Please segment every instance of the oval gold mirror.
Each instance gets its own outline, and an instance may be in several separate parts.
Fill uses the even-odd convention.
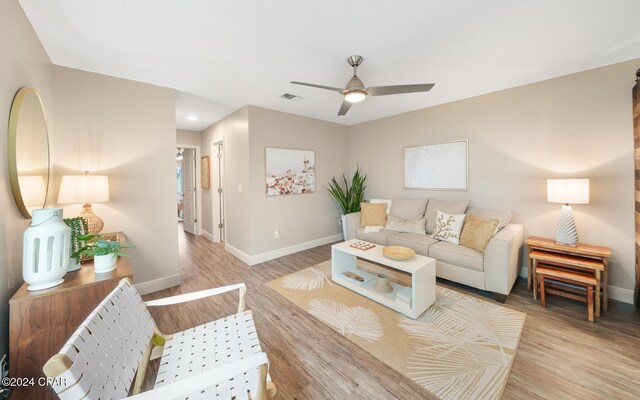
[[[10,182],[14,198],[18,209],[25,218],[31,218],[31,210],[43,208],[46,202],[46,196],[48,189],[50,168],[48,134],[44,110],[40,96],[35,88],[23,88],[18,91],[13,101],[9,118],[9,124],[7,148],[8,152],[8,166]]]

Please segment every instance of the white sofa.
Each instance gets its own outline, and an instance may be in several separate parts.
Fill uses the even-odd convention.
[[[409,247],[419,254],[431,257],[436,259],[436,273],[438,277],[456,282],[493,293],[497,301],[504,302],[517,278],[523,241],[523,225],[508,223],[511,214],[507,212],[508,218],[502,213],[496,211],[471,208],[469,212],[482,217],[495,217],[501,219],[501,229],[492,237],[483,253],[463,246],[432,239],[430,234],[433,226],[437,209],[449,213],[464,213],[467,208],[467,202],[446,202],[424,199],[424,209],[418,200],[394,198],[389,214],[396,215],[401,218],[426,216],[426,234],[398,232],[386,229],[376,232],[366,232],[361,226],[361,212],[349,214],[345,218],[347,240],[355,238],[385,246],[394,245]]]

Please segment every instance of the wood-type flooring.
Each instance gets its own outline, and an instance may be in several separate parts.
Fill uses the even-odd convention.
[[[145,296],[147,300],[229,284],[245,282],[247,286],[247,308],[252,309],[263,349],[270,359],[270,374],[278,389],[277,399],[429,399],[434,397],[416,383],[398,373],[290,302],[264,284],[269,281],[318,263],[330,259],[330,245],[321,246],[250,267],[225,251],[222,244],[214,244],[203,237],[186,234],[180,230],[179,237],[182,285]],[[547,308],[542,308],[526,289],[526,281],[519,278],[504,306],[528,313],[524,329],[508,382],[502,399],[640,399],[640,311],[628,304],[610,300],[609,311],[594,323],[587,322],[585,304],[553,296],[549,297]],[[162,332],[171,333],[216,319],[234,312],[237,306],[237,292],[186,304],[152,309],[152,314]],[[493,301],[490,294],[439,279],[439,284]],[[145,386],[153,386],[155,372],[150,370]]]

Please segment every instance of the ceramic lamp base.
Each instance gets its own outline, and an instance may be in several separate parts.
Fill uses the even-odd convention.
[[[577,244],[578,240],[577,228],[576,227],[571,206],[567,204],[562,206],[556,229],[555,238],[556,243],[573,246]]]
[[[93,213],[91,204],[83,204],[83,210],[79,216],[83,218],[87,221],[88,231],[87,233],[92,234],[96,234],[100,232],[104,227],[104,223],[102,219]]]

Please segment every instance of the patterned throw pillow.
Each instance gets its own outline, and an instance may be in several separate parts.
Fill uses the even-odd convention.
[[[460,245],[476,250],[484,254],[484,252],[488,243],[494,235],[500,222],[500,218],[490,219],[486,219],[478,217],[474,215],[468,215],[467,220],[463,228],[460,239]]]
[[[460,235],[464,222],[465,214],[461,214],[453,215],[442,212],[438,209],[437,214],[435,227],[431,236],[432,238],[455,244],[459,244],[460,240]]]
[[[387,215],[386,213],[387,205],[383,203],[374,204],[366,203],[361,203],[361,227],[372,226],[384,226],[386,223]]]
[[[419,234],[426,235],[425,224],[426,223],[425,218],[408,219],[404,219],[390,215],[387,218],[385,229],[392,230],[400,232],[415,233]]]

